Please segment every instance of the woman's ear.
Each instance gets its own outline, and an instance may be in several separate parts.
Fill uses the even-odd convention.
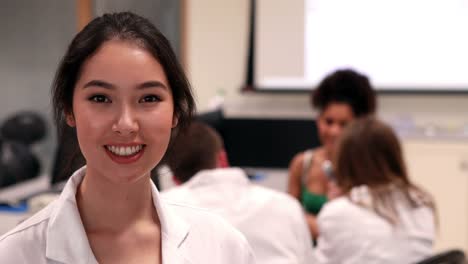
[[[172,124],[172,128],[175,128],[178,124],[178,116],[175,114],[174,113]]]
[[[67,114],[66,115],[66,121],[67,125],[71,127],[75,127],[76,125],[76,124],[73,114],[69,113]]]

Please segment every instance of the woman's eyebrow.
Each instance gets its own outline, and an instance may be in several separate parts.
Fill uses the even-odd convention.
[[[109,83],[105,81],[99,80],[91,80],[84,85],[83,88],[86,88],[94,86],[112,90],[116,88],[117,87],[113,84]],[[137,86],[137,89],[158,88],[162,88],[166,90],[169,88],[166,85],[159,81],[153,80],[155,81],[149,81],[142,83]]]
[[[112,84],[101,80],[92,80],[88,82],[82,87],[85,88],[86,88],[94,86],[100,87],[113,90],[114,88],[115,90],[115,85]]]
[[[169,88],[166,85],[159,81],[148,81],[138,85],[138,89],[155,88],[162,88],[166,90]]]

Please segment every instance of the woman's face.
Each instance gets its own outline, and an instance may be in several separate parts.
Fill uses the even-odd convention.
[[[161,160],[166,151],[171,135],[171,129],[176,126],[177,120],[174,114],[173,97],[164,70],[158,61],[146,50],[128,42],[113,40],[104,43],[95,54],[86,60],[82,66],[81,73],[74,88],[73,107],[73,114],[67,116],[67,124],[76,127],[79,144],[87,163],[87,174],[99,175],[113,182],[133,182],[149,174],[150,170]]]
[[[354,119],[354,114],[350,105],[346,103],[331,103],[320,113],[318,120],[318,130],[320,139],[322,144],[327,152],[331,153],[338,138],[347,124]]]

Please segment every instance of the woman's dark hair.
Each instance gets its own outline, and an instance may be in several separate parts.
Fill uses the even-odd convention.
[[[368,187],[373,201],[372,208],[375,212],[392,223],[398,222],[398,216],[394,201],[394,190],[399,190],[412,207],[417,207],[423,205],[428,206],[435,210],[435,207],[431,196],[413,184],[408,176],[406,166],[404,160],[401,146],[397,137],[390,127],[372,116],[359,118],[354,121],[345,129],[338,142],[334,163],[337,183],[344,193],[349,193],[352,188],[364,185]]]
[[[173,131],[171,143],[177,134],[188,126],[195,110],[195,104],[190,84],[168,41],[160,31],[147,19],[129,12],[120,12],[122,13],[105,14],[92,20],[89,24],[74,37],[59,65],[52,87],[52,99],[55,122],[57,127],[59,142],[65,141],[64,137],[67,131],[66,114],[73,114],[72,104],[75,85],[81,73],[83,63],[89,58],[106,42],[112,40],[126,41],[135,44],[149,52],[159,62],[163,68],[173,95],[174,114],[178,119],[177,129]],[[68,151],[74,153],[72,157],[64,157],[71,165],[80,155],[77,142],[75,144],[71,144],[75,150]],[[76,141],[76,130],[73,140]],[[71,133],[67,133],[69,138]]]
[[[318,109],[321,111],[323,110],[332,103],[345,103],[350,105],[355,116],[358,117],[374,113],[376,108],[376,94],[370,83],[369,79],[364,75],[357,72],[351,69],[340,69],[326,76],[312,93],[311,96],[311,102],[313,107]]]
[[[148,20],[135,14],[128,12],[120,12],[122,13],[105,14],[92,20],[85,28],[78,33],[72,41],[57,70],[52,89],[54,115],[59,134],[60,135],[65,125],[65,114],[72,114],[72,107],[74,87],[79,77],[83,63],[98,50],[100,46],[107,41],[112,40],[119,40],[131,42],[138,45],[151,53],[154,57],[162,66],[166,75],[173,94],[174,112],[178,119],[178,128],[182,129],[187,126],[195,110],[195,105],[189,82],[168,41],[158,29]]]

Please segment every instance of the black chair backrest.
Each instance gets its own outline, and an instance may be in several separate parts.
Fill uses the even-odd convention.
[[[456,249],[452,250],[446,251],[443,252],[428,258],[422,261],[417,263],[418,264],[465,264],[466,260],[464,252],[460,250]]]

